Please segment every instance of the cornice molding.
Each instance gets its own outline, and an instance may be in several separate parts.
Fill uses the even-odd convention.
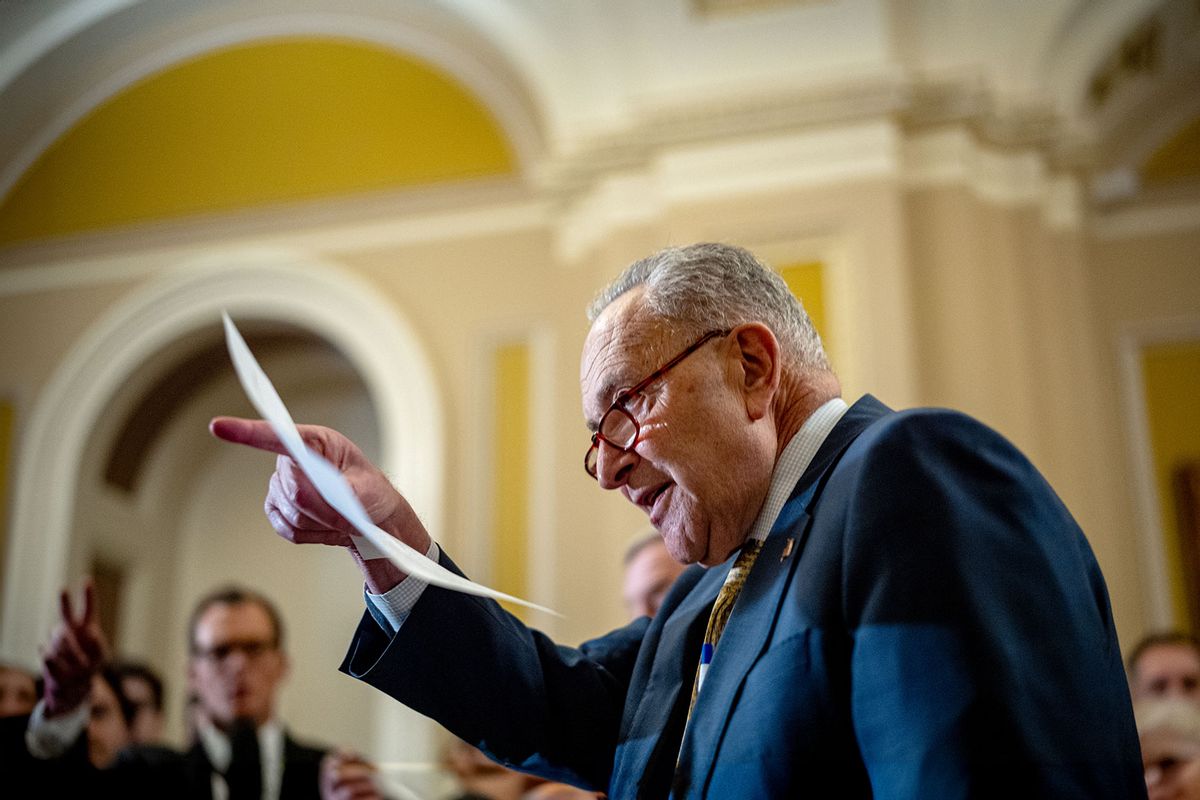
[[[822,86],[790,87],[777,92],[651,110],[621,132],[597,137],[568,153],[543,153],[520,178],[428,187],[154,224],[1,250],[0,295],[137,277],[151,271],[164,254],[202,249],[214,241],[274,244],[299,241],[314,252],[334,253],[541,228],[555,234],[559,256],[570,264],[616,230],[654,221],[675,205],[721,197],[866,179],[898,179],[904,186],[963,185],[985,200],[1003,205],[1040,204],[1048,222],[1057,227],[1076,227],[1084,215],[1074,173],[1061,167],[1050,115],[1037,109],[1000,114],[977,80],[907,82],[892,74],[873,74]],[[79,271],[81,261],[96,268]]]
[[[1096,215],[1091,221],[1090,231],[1097,240],[1108,241],[1169,234],[1200,231],[1200,201],[1195,200],[1140,204]]]
[[[493,180],[380,193],[181,220],[173,220],[0,249],[0,297],[138,279],[160,272],[162,265],[209,251],[216,242],[222,247],[302,247],[313,253],[345,254],[384,247],[499,234],[548,227],[550,215],[546,203],[531,196],[527,189],[513,180]]]

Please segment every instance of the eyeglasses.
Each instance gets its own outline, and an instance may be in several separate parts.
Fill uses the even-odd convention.
[[[591,443],[584,460],[585,469],[591,477],[596,478],[600,443],[604,442],[624,452],[630,451],[639,441],[640,423],[624,406],[629,400],[643,391],[711,339],[728,335],[731,330],[713,330],[708,332],[639,383],[619,393],[612,404],[600,419],[597,429],[591,437]]]
[[[277,645],[274,641],[254,640],[247,640],[243,641],[234,641],[218,644],[208,648],[197,648],[196,655],[200,658],[205,659],[217,664],[225,663],[236,651],[242,653],[248,661],[252,661],[276,649]]]

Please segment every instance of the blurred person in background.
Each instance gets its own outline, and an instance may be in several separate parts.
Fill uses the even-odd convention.
[[[1135,705],[1135,713],[1141,746],[1145,779],[1149,800],[1200,800],[1200,707],[1178,696],[1145,700]]]
[[[28,715],[33,709],[38,699],[38,692],[35,674],[12,663],[0,662],[0,718]]]
[[[638,536],[626,551],[624,559],[623,601],[631,621],[642,616],[654,617],[675,580],[686,567],[670,556],[660,534],[651,527]]]
[[[133,708],[133,715],[130,726],[130,740],[138,744],[162,744],[164,719],[163,706],[163,683],[158,674],[145,663],[121,660],[114,663],[112,667],[119,679],[121,692]]]
[[[112,667],[106,666],[93,675],[88,704],[89,708],[86,730],[89,761],[98,769],[106,769],[114,764],[121,750],[131,743],[132,720],[135,712],[134,704],[122,694],[120,677]]]
[[[1131,693],[1135,701],[1157,698],[1176,697],[1200,704],[1200,641],[1195,636],[1175,631],[1170,631],[1148,635],[1134,647],[1128,658],[1128,671]]]
[[[453,800],[521,800],[527,791],[544,782],[538,778],[506,768],[492,761],[477,748],[458,738],[452,738],[442,751],[442,767],[453,776],[459,789]]]
[[[121,709],[118,677],[99,679],[108,646],[99,625],[93,587],[88,583],[82,613],[74,615],[68,593],[62,592],[62,618],[44,655],[45,696],[31,717],[27,739],[32,753],[42,759],[66,758],[86,725],[90,751],[93,728],[104,735],[104,746],[91,763],[100,770],[90,777],[100,791],[147,798],[179,793],[186,797],[219,800],[369,800],[379,796],[366,761],[346,753],[332,753],[294,741],[275,716],[277,692],[288,671],[282,620],[274,604],[253,590],[227,586],[202,598],[194,609],[188,631],[190,649],[189,684],[196,698],[196,742],[184,753],[152,745],[119,746],[116,708]],[[126,742],[135,706],[126,700],[124,713]]]

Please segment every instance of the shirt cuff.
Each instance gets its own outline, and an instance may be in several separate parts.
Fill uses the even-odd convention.
[[[71,711],[56,717],[47,717],[44,710],[45,700],[39,700],[32,713],[26,731],[26,744],[30,753],[38,759],[52,759],[64,755],[85,731],[90,713],[90,703],[86,701]]]
[[[364,589],[367,610],[384,631],[388,631],[393,634],[399,630],[421,596],[428,583],[412,576],[408,576],[389,591],[382,594],[374,594]],[[431,538],[431,544],[425,556],[436,562],[440,559],[440,548]]]

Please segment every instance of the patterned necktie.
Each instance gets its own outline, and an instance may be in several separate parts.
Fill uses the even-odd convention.
[[[715,600],[706,629],[700,659],[695,678],[687,717],[689,721],[717,645],[726,626],[737,598],[763,545],[763,541],[752,539],[746,542],[730,570]]]

